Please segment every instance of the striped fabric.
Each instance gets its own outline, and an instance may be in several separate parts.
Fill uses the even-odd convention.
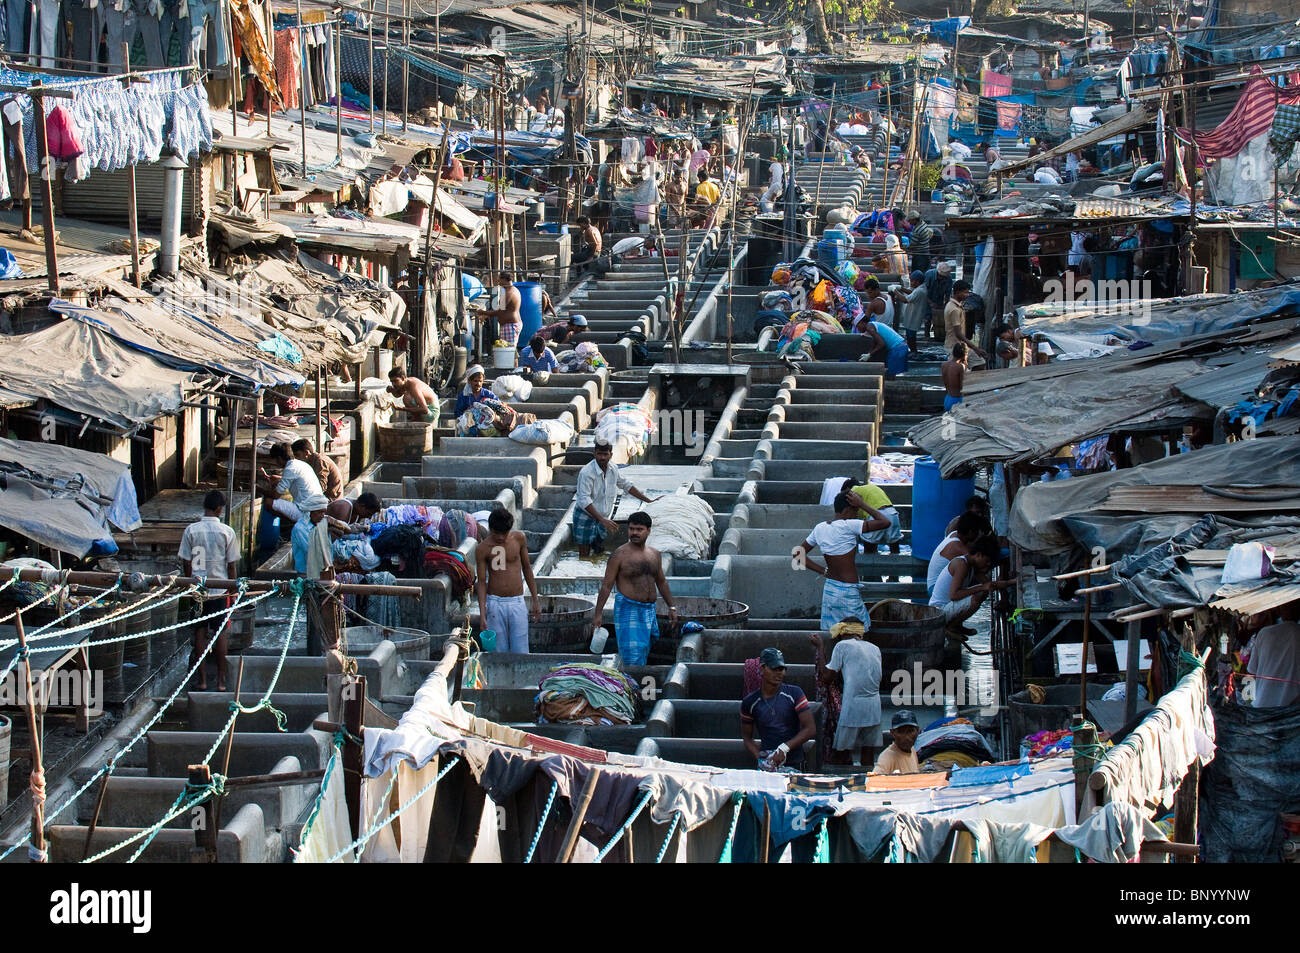
[[[1264,76],[1256,76],[1249,80],[1241,97],[1232,111],[1219,126],[1209,132],[1195,134],[1200,159],[1225,158],[1238,155],[1251,139],[1269,130],[1273,122],[1277,105],[1294,105],[1300,103],[1300,89],[1280,89]],[[1189,130],[1179,129],[1180,135],[1186,140]],[[1251,72],[1260,73],[1259,66],[1254,66]]]

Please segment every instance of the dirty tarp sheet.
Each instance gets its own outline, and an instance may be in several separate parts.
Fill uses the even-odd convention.
[[[1289,531],[1300,534],[1300,516],[1267,517],[1252,521],[1242,522],[1207,514],[1192,526],[1161,544],[1141,552],[1115,560],[1113,552],[1107,551],[1112,563],[1112,574],[1135,599],[1153,606],[1170,609],[1199,606],[1209,603],[1221,587],[1222,565],[1194,565],[1188,562],[1186,554],[1196,549],[1226,550],[1235,544],[1273,537]],[[1279,581],[1292,581],[1293,574],[1288,570],[1274,569]],[[1224,591],[1258,588],[1261,584],[1257,581],[1242,586],[1228,587]]]
[[[258,384],[299,386],[304,378],[269,361],[266,354],[258,351],[247,341],[242,341],[196,320],[185,312],[176,298],[163,298],[156,302],[124,300],[110,297],[102,300],[96,309],[55,298],[50,304],[50,310],[102,330],[128,346],[148,354],[161,363],[186,371],[207,370],[220,375],[233,375]],[[265,336],[270,338],[272,329],[268,327]]]
[[[1106,499],[1112,487],[1133,485],[1228,486],[1247,482],[1268,485],[1300,485],[1300,436],[1255,439],[1210,447],[1148,463],[1138,467],[1047,483],[1034,483],[1017,493],[1010,517],[1009,537],[1017,545],[1032,552],[1051,554],[1070,550],[1086,524],[1099,527],[1112,534],[1123,531],[1123,524],[1137,524],[1153,516],[1138,517],[1093,515],[1094,508]],[[1170,520],[1156,532],[1164,535],[1142,535],[1133,543],[1152,546],[1189,527],[1199,517],[1170,514]],[[1067,517],[1075,519],[1067,526]]]
[[[110,422],[128,430],[179,410],[183,387],[192,380],[192,373],[168,367],[145,353],[125,345],[106,332],[80,321],[65,321],[30,334],[7,337],[0,351],[0,383],[7,389],[33,398],[42,397],[65,409]]]
[[[1206,863],[1250,863],[1279,862],[1284,834],[1278,813],[1300,811],[1300,705],[1260,709],[1221,704],[1213,708],[1217,749],[1215,760],[1205,767],[1201,780],[1200,817]]]
[[[1062,332],[1077,337],[1087,337],[1104,344],[1107,338],[1118,338],[1128,342],[1141,341],[1158,342],[1227,330],[1263,317],[1296,313],[1300,308],[1300,282],[1262,290],[1241,293],[1196,295],[1157,301],[1143,301],[1143,307],[1120,313],[1105,313],[1108,307],[1115,312],[1114,295],[1108,303],[1106,287],[1100,287],[1094,292],[1097,302],[1029,305],[1017,310],[1023,334]]]
[[[982,464],[1028,462],[1050,454],[1069,443],[1117,430],[1170,430],[1205,417],[1207,409],[1177,394],[1174,386],[1203,372],[1201,364],[1186,358],[1149,366],[1122,365],[1053,379],[1032,380],[969,398],[944,416],[932,418],[910,430],[910,438],[935,458],[945,479]]]

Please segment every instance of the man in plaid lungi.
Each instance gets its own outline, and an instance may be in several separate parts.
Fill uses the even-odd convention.
[[[501,307],[486,311],[487,316],[496,319],[498,326],[497,338],[511,346],[516,346],[519,339],[522,326],[521,309],[522,298],[519,290],[513,285],[509,272],[503,271],[496,277],[501,296]]]
[[[603,618],[603,608],[612,590],[617,586],[615,597],[615,634],[624,664],[645,665],[652,640],[660,635],[656,614],[656,588],[669,607],[671,628],[676,629],[677,614],[672,595],[663,571],[660,552],[646,545],[650,533],[651,517],[642,510],[630,515],[628,527],[629,542],[616,550],[610,558],[597,600],[593,618],[593,629],[601,628]]]

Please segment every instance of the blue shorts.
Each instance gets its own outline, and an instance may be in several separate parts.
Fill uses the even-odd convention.
[[[907,344],[904,340],[891,349],[886,356],[886,370],[888,375],[895,375],[906,372],[908,365],[909,349]]]
[[[631,599],[616,591],[614,610],[617,644],[624,663],[630,665],[645,665],[652,640],[660,635],[654,602],[647,603]]]
[[[825,579],[823,587],[820,622],[821,630],[829,630],[831,626],[849,617],[856,617],[869,628],[870,620],[858,585],[841,582],[836,580]]]
[[[947,412],[957,405],[963,402],[964,398],[960,396],[956,397],[949,395],[945,395],[944,402],[944,411]]]
[[[607,534],[603,525],[584,511],[575,509],[572,527],[574,542],[579,545],[589,546],[603,540]]]

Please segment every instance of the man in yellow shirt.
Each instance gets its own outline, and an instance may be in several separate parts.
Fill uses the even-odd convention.
[[[714,207],[719,203],[721,191],[718,185],[712,181],[706,168],[700,168],[697,173],[698,183],[695,190],[693,224],[702,225],[706,224]]]
[[[854,486],[851,480],[846,480],[841,491],[850,495],[850,501],[859,507],[859,517],[865,519],[870,518],[864,507],[870,507],[879,511],[881,515],[889,519],[890,524],[887,528],[867,533],[862,536],[867,552],[875,552],[880,544],[886,544],[891,552],[896,553],[900,551],[903,532],[899,515],[886,493],[879,487],[869,482]]]
[[[893,741],[880,755],[871,773],[880,775],[920,773],[919,760],[913,747],[919,734],[919,726],[913,714],[907,710],[900,710],[894,714],[891,720],[891,734]]]

